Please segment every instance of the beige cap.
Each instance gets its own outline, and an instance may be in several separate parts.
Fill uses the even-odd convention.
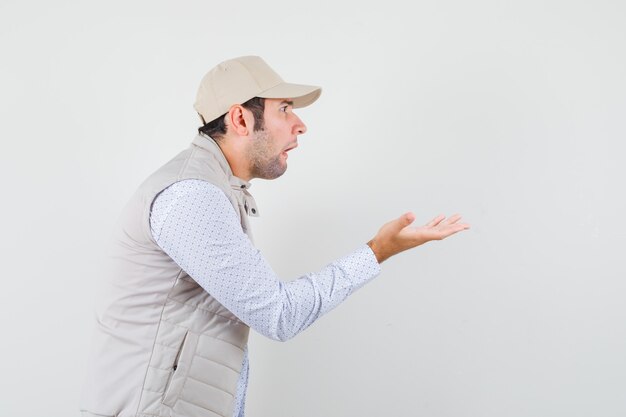
[[[254,97],[271,98],[289,98],[293,100],[293,107],[296,108],[308,106],[318,99],[321,93],[321,87],[287,83],[261,58],[257,56],[244,56],[222,62],[207,73],[203,78],[199,87],[194,107],[202,119],[203,123],[208,123],[227,113],[231,106],[235,104],[241,104]]]

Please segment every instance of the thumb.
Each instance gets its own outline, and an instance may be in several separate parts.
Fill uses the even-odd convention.
[[[393,230],[397,233],[401,231],[404,228],[412,223],[415,219],[415,215],[411,212],[407,212],[392,222],[392,226]]]

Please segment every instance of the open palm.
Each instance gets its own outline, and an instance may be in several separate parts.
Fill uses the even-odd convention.
[[[409,212],[383,225],[374,238],[368,243],[376,256],[380,263],[393,255],[433,240],[441,240],[451,235],[463,230],[469,229],[469,224],[461,223],[461,215],[456,214],[448,218],[441,214],[422,226],[413,226],[411,225],[415,219],[415,215]]]

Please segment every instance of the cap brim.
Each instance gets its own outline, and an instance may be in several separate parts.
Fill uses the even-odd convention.
[[[293,100],[293,107],[296,108],[306,107],[316,101],[320,96],[322,91],[321,87],[315,86],[295,84],[285,83],[281,83],[276,86],[257,94],[258,97],[267,98],[288,98]]]

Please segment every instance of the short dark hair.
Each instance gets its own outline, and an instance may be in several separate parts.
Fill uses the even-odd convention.
[[[242,107],[252,112],[254,117],[254,131],[258,131],[264,129],[264,120],[263,116],[265,99],[260,97],[255,97],[242,104]],[[216,119],[198,128],[198,132],[209,136],[218,142],[227,132],[225,121],[226,113]]]

